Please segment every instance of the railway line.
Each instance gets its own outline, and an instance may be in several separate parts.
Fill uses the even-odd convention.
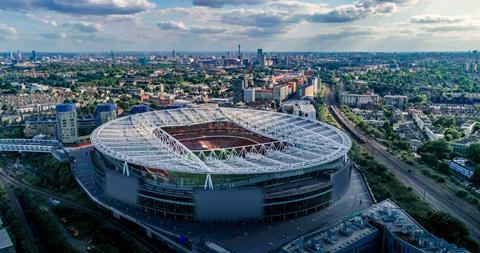
[[[480,242],[480,212],[466,203],[464,203],[451,193],[438,187],[423,175],[413,174],[408,171],[413,171],[414,168],[395,157],[381,144],[373,138],[365,135],[351,123],[342,116],[337,107],[330,105],[329,109],[339,124],[349,132],[354,139],[358,141],[361,146],[381,163],[391,169],[394,174],[405,184],[409,186],[413,189],[421,196],[431,196],[426,200],[434,209],[449,213],[464,222],[474,239]]]

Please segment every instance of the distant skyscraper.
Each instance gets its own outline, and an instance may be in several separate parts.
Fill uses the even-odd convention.
[[[239,43],[238,48],[238,59],[242,59],[241,50],[241,46]]]
[[[267,59],[265,54],[263,54],[259,56],[258,61],[259,59],[259,64],[261,68],[265,68],[267,66],[266,63]]]
[[[65,103],[63,104],[58,104],[56,107],[57,132],[57,138],[60,142],[65,143],[75,143],[78,138],[78,128],[76,108],[75,104],[69,103]]]
[[[263,49],[257,49],[257,59],[260,59],[263,54]]]
[[[100,104],[96,106],[94,114],[95,123],[96,127],[97,127],[103,124],[116,118],[116,108],[115,104]]]
[[[32,50],[31,60],[36,61],[37,59],[36,51],[34,50]]]
[[[172,58],[175,58],[176,56],[176,51],[174,50],[172,50]]]
[[[115,60],[115,56],[113,50],[111,50],[110,55],[111,53],[111,58],[112,62]]]

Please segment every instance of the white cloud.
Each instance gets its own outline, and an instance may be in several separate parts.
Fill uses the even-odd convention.
[[[9,26],[4,24],[0,24],[0,38],[3,39],[11,39],[15,37],[17,35],[17,31],[15,27]]]
[[[102,25],[98,23],[80,22],[74,22],[70,23],[67,23],[63,24],[63,27],[67,27],[79,32],[88,33],[94,33],[99,32],[103,30],[103,26]]]
[[[431,24],[448,23],[446,24],[459,23],[465,21],[464,17],[447,16],[431,15],[421,15],[419,16],[415,16],[410,18],[410,22],[420,24]]]
[[[183,22],[171,21],[164,21],[157,23],[157,27],[158,27],[164,30],[185,30],[187,29],[184,23]]]
[[[74,14],[99,15],[115,15],[113,14],[121,15],[132,14],[142,12],[155,7],[155,4],[147,0],[1,0],[0,9],[9,10],[33,10],[42,9],[64,13]]]

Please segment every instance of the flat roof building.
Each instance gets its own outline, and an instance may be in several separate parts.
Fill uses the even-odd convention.
[[[65,143],[76,143],[78,136],[78,128],[76,106],[72,103],[65,103],[61,104],[57,104],[56,107],[57,132],[57,138],[60,142]]]
[[[467,251],[436,237],[428,232],[403,210],[394,203],[388,199],[370,207],[359,214],[345,219],[327,228],[322,229],[301,237],[282,247],[282,253],[305,252],[344,253],[349,252],[354,253],[367,252],[409,253],[434,252],[467,252]]]
[[[345,105],[353,107],[360,107],[367,104],[378,104],[380,99],[379,95],[377,94],[364,94],[366,95],[360,94],[351,94],[343,92],[340,95],[340,103],[341,105]]]

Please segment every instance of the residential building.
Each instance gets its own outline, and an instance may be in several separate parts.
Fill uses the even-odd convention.
[[[341,105],[346,105],[352,107],[360,107],[367,104],[375,104],[375,105],[379,103],[380,99],[379,95],[374,93],[370,94],[350,94],[345,92],[341,92],[339,100]]]
[[[57,121],[54,119],[46,119],[42,120],[28,120],[25,122],[25,126],[23,131],[26,138],[31,138],[37,135],[44,135],[48,137],[55,137],[56,133]]]
[[[69,103],[65,103],[56,105],[57,136],[58,140],[63,143],[76,143],[78,136],[78,128],[76,107],[75,104]]]
[[[100,104],[96,106],[94,113],[95,124],[96,126],[97,127],[107,122],[116,118],[116,108],[115,104]]]
[[[399,108],[403,108],[407,105],[408,101],[408,97],[407,96],[397,95],[388,95],[384,96],[384,105]]]
[[[241,102],[243,99],[243,90],[248,87],[248,80],[247,76],[243,76],[236,79],[233,84],[233,102],[236,103]]]
[[[288,84],[286,85],[278,85],[273,87],[273,99],[281,103],[282,102],[288,97],[289,93],[289,86]]]
[[[130,110],[130,114],[134,114],[147,112],[150,111],[150,107],[148,105],[142,104],[140,105],[136,105],[132,106]]]
[[[473,120],[469,120],[462,124],[461,128],[463,132],[467,135],[468,135],[472,134],[474,129],[477,124],[477,122]]]
[[[255,88],[248,88],[243,90],[243,100],[244,102],[248,102],[250,103],[255,102]]]

